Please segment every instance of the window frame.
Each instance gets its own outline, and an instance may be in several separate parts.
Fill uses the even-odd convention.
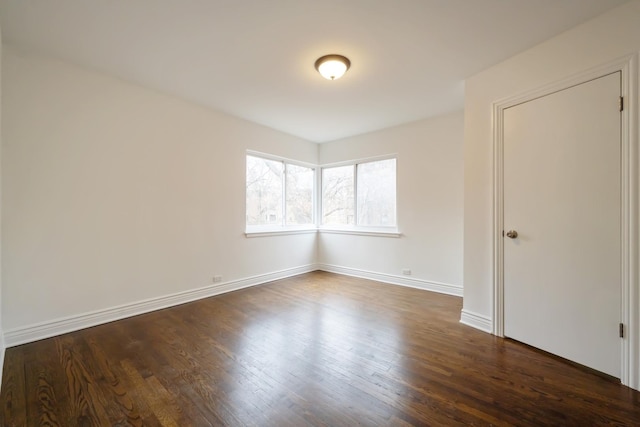
[[[318,187],[319,199],[317,216],[318,220],[318,231],[322,232],[343,234],[366,235],[374,235],[388,237],[400,237],[401,234],[398,227],[398,158],[397,154],[391,154],[387,155],[324,164],[319,167],[319,173],[317,173],[319,182]],[[358,225],[358,165],[380,161],[394,159],[396,163],[395,177],[395,204],[394,209],[395,225],[389,226],[380,226]],[[339,167],[345,166],[353,166],[353,175],[354,189],[353,193],[354,213],[354,224],[344,225],[327,225],[323,224],[323,213],[324,197],[322,183],[324,169]]]
[[[256,237],[286,234],[292,234],[313,233],[317,231],[317,223],[318,219],[317,215],[318,195],[318,165],[251,150],[245,152],[245,222],[245,233],[246,237]],[[281,180],[281,184],[282,200],[281,204],[282,212],[282,218],[279,224],[252,225],[248,225],[246,217],[247,209],[247,191],[246,187],[247,157],[249,156],[282,163],[283,169]],[[311,210],[311,222],[308,224],[295,224],[291,225],[287,224],[287,169],[286,164],[307,168],[313,171],[312,203]]]

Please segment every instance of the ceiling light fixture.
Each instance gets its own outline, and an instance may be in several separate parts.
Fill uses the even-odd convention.
[[[351,64],[349,59],[344,56],[335,54],[323,56],[316,60],[315,67],[320,74],[325,78],[329,80],[335,80],[340,78],[349,68]]]

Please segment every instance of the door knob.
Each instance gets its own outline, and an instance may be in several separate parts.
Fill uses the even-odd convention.
[[[509,230],[506,234],[506,236],[512,239],[514,239],[518,237],[518,235],[517,231],[513,230]]]

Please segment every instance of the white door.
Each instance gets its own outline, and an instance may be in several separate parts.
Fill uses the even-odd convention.
[[[517,231],[517,237],[504,237],[504,324],[506,336],[619,378],[621,366],[621,344],[618,331],[621,314],[621,119],[618,102],[621,91],[621,72],[616,72],[507,109],[504,113],[504,231]]]

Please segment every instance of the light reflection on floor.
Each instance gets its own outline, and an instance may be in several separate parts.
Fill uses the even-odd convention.
[[[391,362],[396,363],[400,342],[395,320],[376,313],[366,306],[338,295],[330,295],[315,301],[309,301],[304,307],[266,304],[262,301],[255,308],[270,307],[243,330],[241,339],[233,350],[239,362],[231,364],[230,376],[239,379],[230,395],[235,403],[260,407],[264,412],[265,419],[276,413],[279,406],[307,406],[320,396],[331,396],[331,400],[322,403],[340,414],[355,411],[356,393],[362,397],[357,383],[361,377],[365,388],[370,388],[371,379],[376,373],[389,371]],[[392,398],[404,392],[403,380],[396,385],[403,390],[391,390],[388,384],[380,384],[380,392]],[[261,371],[252,381],[252,369]],[[336,388],[336,382],[344,383]]]

